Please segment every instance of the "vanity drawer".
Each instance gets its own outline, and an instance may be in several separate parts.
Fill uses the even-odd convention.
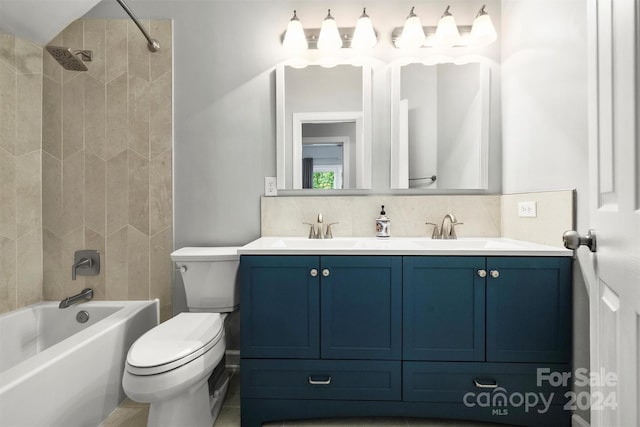
[[[518,403],[521,395],[532,400],[544,398],[547,402],[551,398],[551,404],[562,404],[566,403],[565,393],[569,390],[570,379],[566,386],[560,385],[553,387],[544,379],[538,387],[538,369],[545,369],[548,374],[557,372],[561,373],[570,372],[570,366],[565,364],[554,364],[490,363],[426,362],[403,362],[403,400],[408,401],[441,402],[459,402],[478,403],[483,397],[479,394],[484,393],[484,397],[489,396],[492,403],[496,399],[501,399],[500,394],[507,399],[513,396],[514,401]]]
[[[370,400],[401,400],[401,361],[357,361],[315,360],[287,360],[241,359],[241,387],[243,391],[243,397],[252,398],[311,399]]]

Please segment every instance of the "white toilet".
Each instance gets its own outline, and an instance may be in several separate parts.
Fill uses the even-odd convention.
[[[224,319],[228,312],[234,311],[239,303],[239,289],[237,281],[239,258],[236,247],[186,247],[172,252],[171,257],[180,269],[184,283],[189,313],[181,313],[144,334],[129,349],[123,377],[123,388],[128,397],[135,401],[151,403],[147,426],[160,426],[211,427],[220,410],[228,385],[228,377],[224,369],[225,340]]]

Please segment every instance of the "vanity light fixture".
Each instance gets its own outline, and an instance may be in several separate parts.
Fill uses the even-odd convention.
[[[420,20],[414,12],[415,7],[412,7],[403,27],[400,35],[395,42],[396,47],[404,49],[410,49],[419,48],[423,46],[426,40],[426,37]]]
[[[437,26],[428,26],[416,28],[414,23],[419,21],[413,12],[413,8],[403,27],[396,27],[392,33],[392,40],[397,48],[408,49],[419,47],[447,48],[452,47],[482,47],[490,44],[497,40],[497,34],[490,17],[485,9],[486,5],[483,5],[477,15],[472,25],[457,26],[448,6],[439,21]],[[416,39],[413,43],[408,41],[410,33],[417,34]],[[417,40],[421,39],[420,33],[426,39],[421,43]]]
[[[497,38],[497,34],[492,22],[491,18],[485,10],[486,5],[483,5],[475,17],[470,34],[470,42],[475,46],[485,46],[494,42]]]
[[[460,34],[453,15],[449,11],[451,6],[447,6],[438,23],[434,38],[434,47],[449,47],[460,44]]]
[[[356,23],[356,27],[338,27],[330,9],[322,23],[321,28],[313,28],[307,29],[303,28],[298,18],[295,9],[293,15],[282,38],[282,43],[285,48],[293,53],[301,53],[308,49],[318,49],[324,51],[334,52],[343,47],[349,47],[360,50],[370,49],[377,44],[377,37],[370,18],[366,12],[365,7],[360,17]]]
[[[301,23],[296,14],[296,10],[294,10],[293,16],[289,22],[282,42],[284,47],[294,53],[300,53],[308,49],[308,43]]]
[[[370,18],[366,12],[366,8],[363,8],[362,14],[358,20],[352,37],[351,47],[355,49],[369,49],[374,47],[377,43],[377,38]]]
[[[334,51],[340,49],[343,43],[335,20],[332,16],[329,8],[328,13],[322,23],[317,44],[317,49],[325,51]]]

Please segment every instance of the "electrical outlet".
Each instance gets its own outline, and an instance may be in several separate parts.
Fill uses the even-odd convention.
[[[264,183],[265,185],[265,190],[264,192],[265,196],[277,196],[277,190],[276,177],[265,177]]]
[[[518,216],[521,217],[537,217],[537,209],[536,202],[534,201],[527,201],[525,202],[519,202],[518,205]]]

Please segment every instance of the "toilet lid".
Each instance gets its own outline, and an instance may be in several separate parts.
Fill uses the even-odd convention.
[[[219,313],[181,313],[171,319],[150,330],[136,340],[129,350],[127,357],[127,371],[136,375],[153,375],[177,368],[195,359],[213,347],[221,338],[224,334],[224,328],[223,321]]]
[[[235,261],[239,259],[237,251],[240,247],[183,247],[171,253],[171,259],[175,262],[216,261]]]

